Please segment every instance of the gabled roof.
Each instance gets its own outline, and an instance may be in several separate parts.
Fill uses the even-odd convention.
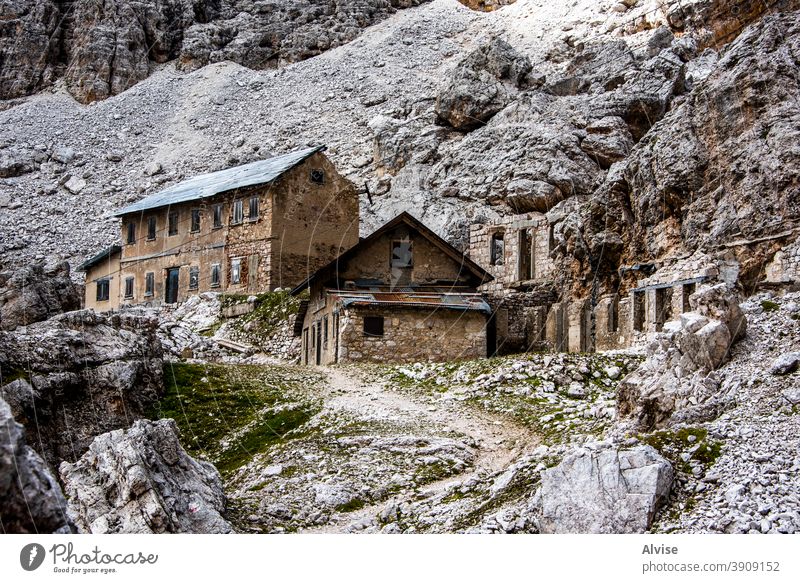
[[[234,189],[268,183],[276,179],[317,152],[324,150],[326,146],[322,145],[277,156],[267,159],[219,171],[193,177],[127,206],[114,213],[114,217],[131,213],[210,197]]]
[[[420,221],[408,213],[403,212],[343,253],[327,265],[321,268],[291,291],[291,295],[297,295],[307,288],[316,280],[331,271],[335,271],[338,265],[347,261],[356,255],[372,242],[401,224],[405,224],[409,226],[474,275],[484,283],[494,280],[492,275],[440,237]]]
[[[85,271],[98,264],[110,257],[121,252],[121,246],[115,244],[105,249],[99,253],[78,266],[75,271]]]

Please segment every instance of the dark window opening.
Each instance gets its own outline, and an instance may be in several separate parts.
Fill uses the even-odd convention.
[[[672,288],[660,288],[655,290],[655,323],[657,331],[662,331],[664,323],[670,320],[672,316]]]
[[[179,215],[178,211],[170,211],[168,217],[168,235],[172,236],[177,235],[178,231],[178,223]]]
[[[380,337],[384,335],[384,317],[380,316],[364,316],[363,330],[364,336]]]
[[[310,178],[311,182],[318,184],[324,184],[324,171],[321,169],[315,169],[310,172]]]
[[[518,250],[519,254],[518,261],[519,270],[518,279],[521,281],[526,281],[534,278],[533,233],[531,229],[521,229],[519,233]]]
[[[148,272],[145,276],[145,296],[152,296],[154,293],[154,273]]]
[[[610,303],[609,307],[608,322],[608,332],[617,332],[619,329],[619,324],[618,320],[619,316],[619,307],[618,298],[619,297],[615,296]]]
[[[96,301],[105,301],[109,300],[110,283],[110,279],[101,279],[96,282]]]
[[[253,221],[257,219],[259,215],[259,196],[254,196],[249,199],[249,220]]]
[[[136,224],[132,221],[127,224],[127,244],[132,244],[136,242]]]
[[[221,264],[212,264],[211,269],[211,276],[210,287],[219,287],[221,278]]]
[[[549,226],[548,245],[548,252],[552,252],[555,247],[554,228],[553,224]]]
[[[323,333],[324,343],[327,347],[329,332],[329,321],[328,316],[325,316],[323,320]]]
[[[157,228],[157,220],[155,216],[149,216],[148,219],[148,229],[147,240],[155,240],[156,236]]]
[[[413,265],[412,245],[411,241],[392,241],[392,250],[391,267],[396,268],[405,268],[412,267]]]
[[[494,233],[491,238],[490,259],[490,264],[494,266],[500,266],[504,265],[504,233]]]
[[[240,224],[243,220],[243,200],[234,200],[232,208],[232,213],[231,224]]]
[[[231,259],[231,266],[230,270],[231,284],[239,284],[241,280],[241,258]]]
[[[125,281],[125,292],[124,297],[129,299],[133,298],[134,292],[134,277],[127,277]]]
[[[633,294],[633,329],[636,331],[643,331],[645,318],[645,291],[635,291]]]
[[[696,289],[696,283],[692,282],[694,283],[683,284],[682,311],[685,313],[691,311],[691,307],[689,299],[691,295],[695,293]]]
[[[213,208],[213,228],[222,228],[223,205],[221,204],[216,204]]]
[[[200,209],[192,209],[191,214],[191,232],[199,232],[201,227],[201,213]]]
[[[199,267],[190,267],[189,272],[189,289],[197,290],[199,286]]]

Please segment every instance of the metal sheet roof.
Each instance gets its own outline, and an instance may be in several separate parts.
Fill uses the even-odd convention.
[[[121,252],[121,246],[115,244],[103,250],[96,255],[84,262],[76,268],[76,271],[86,271],[97,264],[113,255]]]
[[[116,212],[113,216],[117,216],[209,197],[234,189],[268,183],[274,180],[315,153],[324,150],[326,146],[316,146],[263,160],[215,172],[193,177],[127,206]]]
[[[377,292],[373,293],[345,291],[341,290],[330,290],[329,293],[342,302],[344,306],[361,305],[417,307],[427,309],[444,309],[473,310],[491,314],[491,308],[480,294],[444,293],[418,292],[397,293]]]

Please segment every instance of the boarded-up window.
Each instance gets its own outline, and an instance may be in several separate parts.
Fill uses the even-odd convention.
[[[134,277],[128,277],[125,279],[124,298],[133,298],[134,292]]]
[[[107,277],[103,279],[97,280],[96,285],[96,301],[105,301],[109,300],[110,281]]]
[[[231,224],[240,224],[243,220],[243,200],[234,200],[232,207],[232,211]]]
[[[257,219],[259,215],[259,196],[252,196],[249,200],[249,218],[251,221]]]
[[[221,204],[215,204],[213,207],[213,228],[217,229],[222,227],[223,205]]]
[[[504,233],[494,233],[491,238],[490,259],[490,264],[494,266],[499,266],[504,265]]]
[[[380,337],[384,335],[384,316],[365,316],[363,322],[363,332],[365,336]]]
[[[235,259],[231,259],[230,276],[230,282],[235,285],[240,284],[241,280],[241,261],[240,257]]]
[[[189,272],[189,289],[193,290],[197,290],[199,286],[199,267],[190,267]]]
[[[219,287],[221,279],[221,264],[211,264],[211,272],[210,287]]]
[[[179,215],[178,211],[170,211],[168,217],[168,233],[170,236],[177,235],[178,231],[178,223]]]
[[[391,267],[396,268],[408,268],[413,266],[412,244],[411,241],[403,240],[392,242],[392,250]]]
[[[131,221],[127,223],[127,243],[132,244],[136,242],[136,226],[135,222]]]
[[[147,240],[153,240],[156,238],[157,226],[157,218],[154,216],[150,216],[148,219],[148,227]]]
[[[145,296],[152,296],[154,293],[154,272],[147,272],[145,278]]]
[[[200,230],[201,217],[201,213],[200,209],[192,209],[191,214],[191,232],[199,232]]]

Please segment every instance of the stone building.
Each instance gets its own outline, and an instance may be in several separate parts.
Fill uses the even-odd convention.
[[[358,195],[353,185],[339,174],[329,159],[323,154],[323,145],[192,178],[123,208],[114,215],[121,218],[121,248],[118,259],[92,259],[86,263],[86,305],[100,309],[111,309],[134,304],[172,304],[204,291],[249,294],[294,286],[358,241],[359,216]]]
[[[78,266],[77,271],[85,272],[85,292],[84,307],[102,311],[118,307],[120,295],[120,260],[122,248],[118,245],[112,245]]]
[[[303,364],[325,364],[362,361],[375,362],[442,361],[483,357],[487,354],[486,324],[491,311],[477,287],[492,281],[491,275],[407,213],[402,213],[314,274],[295,288],[291,293],[298,296],[308,290],[309,298],[303,302],[296,321],[295,334],[302,337],[301,360]]]

